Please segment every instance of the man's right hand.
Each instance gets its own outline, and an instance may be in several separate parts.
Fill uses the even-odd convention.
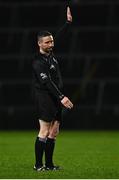
[[[61,101],[62,105],[65,107],[69,109],[73,108],[73,105],[71,101],[65,96]]]

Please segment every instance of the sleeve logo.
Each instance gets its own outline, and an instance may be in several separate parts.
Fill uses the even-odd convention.
[[[43,80],[47,78],[47,77],[46,73],[40,73],[40,75]]]

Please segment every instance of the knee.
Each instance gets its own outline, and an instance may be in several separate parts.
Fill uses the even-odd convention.
[[[55,139],[56,139],[56,138],[59,133],[59,129],[53,129],[55,130],[51,130],[49,133],[49,136],[48,137]]]

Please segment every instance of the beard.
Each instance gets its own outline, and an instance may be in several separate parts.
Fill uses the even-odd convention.
[[[51,48],[40,48],[40,52],[43,52],[43,54],[47,53],[45,54],[51,54],[53,51],[53,47],[49,47]]]
[[[52,47],[47,50],[51,52],[52,50],[53,52],[53,47]]]
[[[46,51],[44,52],[48,53],[52,53],[53,49],[54,48],[49,48],[44,50]]]

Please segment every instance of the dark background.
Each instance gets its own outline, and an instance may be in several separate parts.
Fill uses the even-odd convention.
[[[34,108],[31,96],[31,84],[32,70],[31,65],[34,54],[37,48],[36,41],[36,35],[39,30],[46,29],[50,31],[54,34],[65,22],[66,18],[66,8],[67,4],[70,5],[73,17],[73,23],[66,39],[59,48],[57,56],[58,57],[63,77],[65,87],[66,95],[69,96],[74,103],[74,109],[71,111],[64,110],[62,127],[66,129],[119,129],[119,54],[118,50],[119,34],[119,0],[74,0],[70,1],[52,0],[26,0],[22,1],[14,0],[4,0],[0,2],[0,129],[35,129],[37,122],[34,115]]]

